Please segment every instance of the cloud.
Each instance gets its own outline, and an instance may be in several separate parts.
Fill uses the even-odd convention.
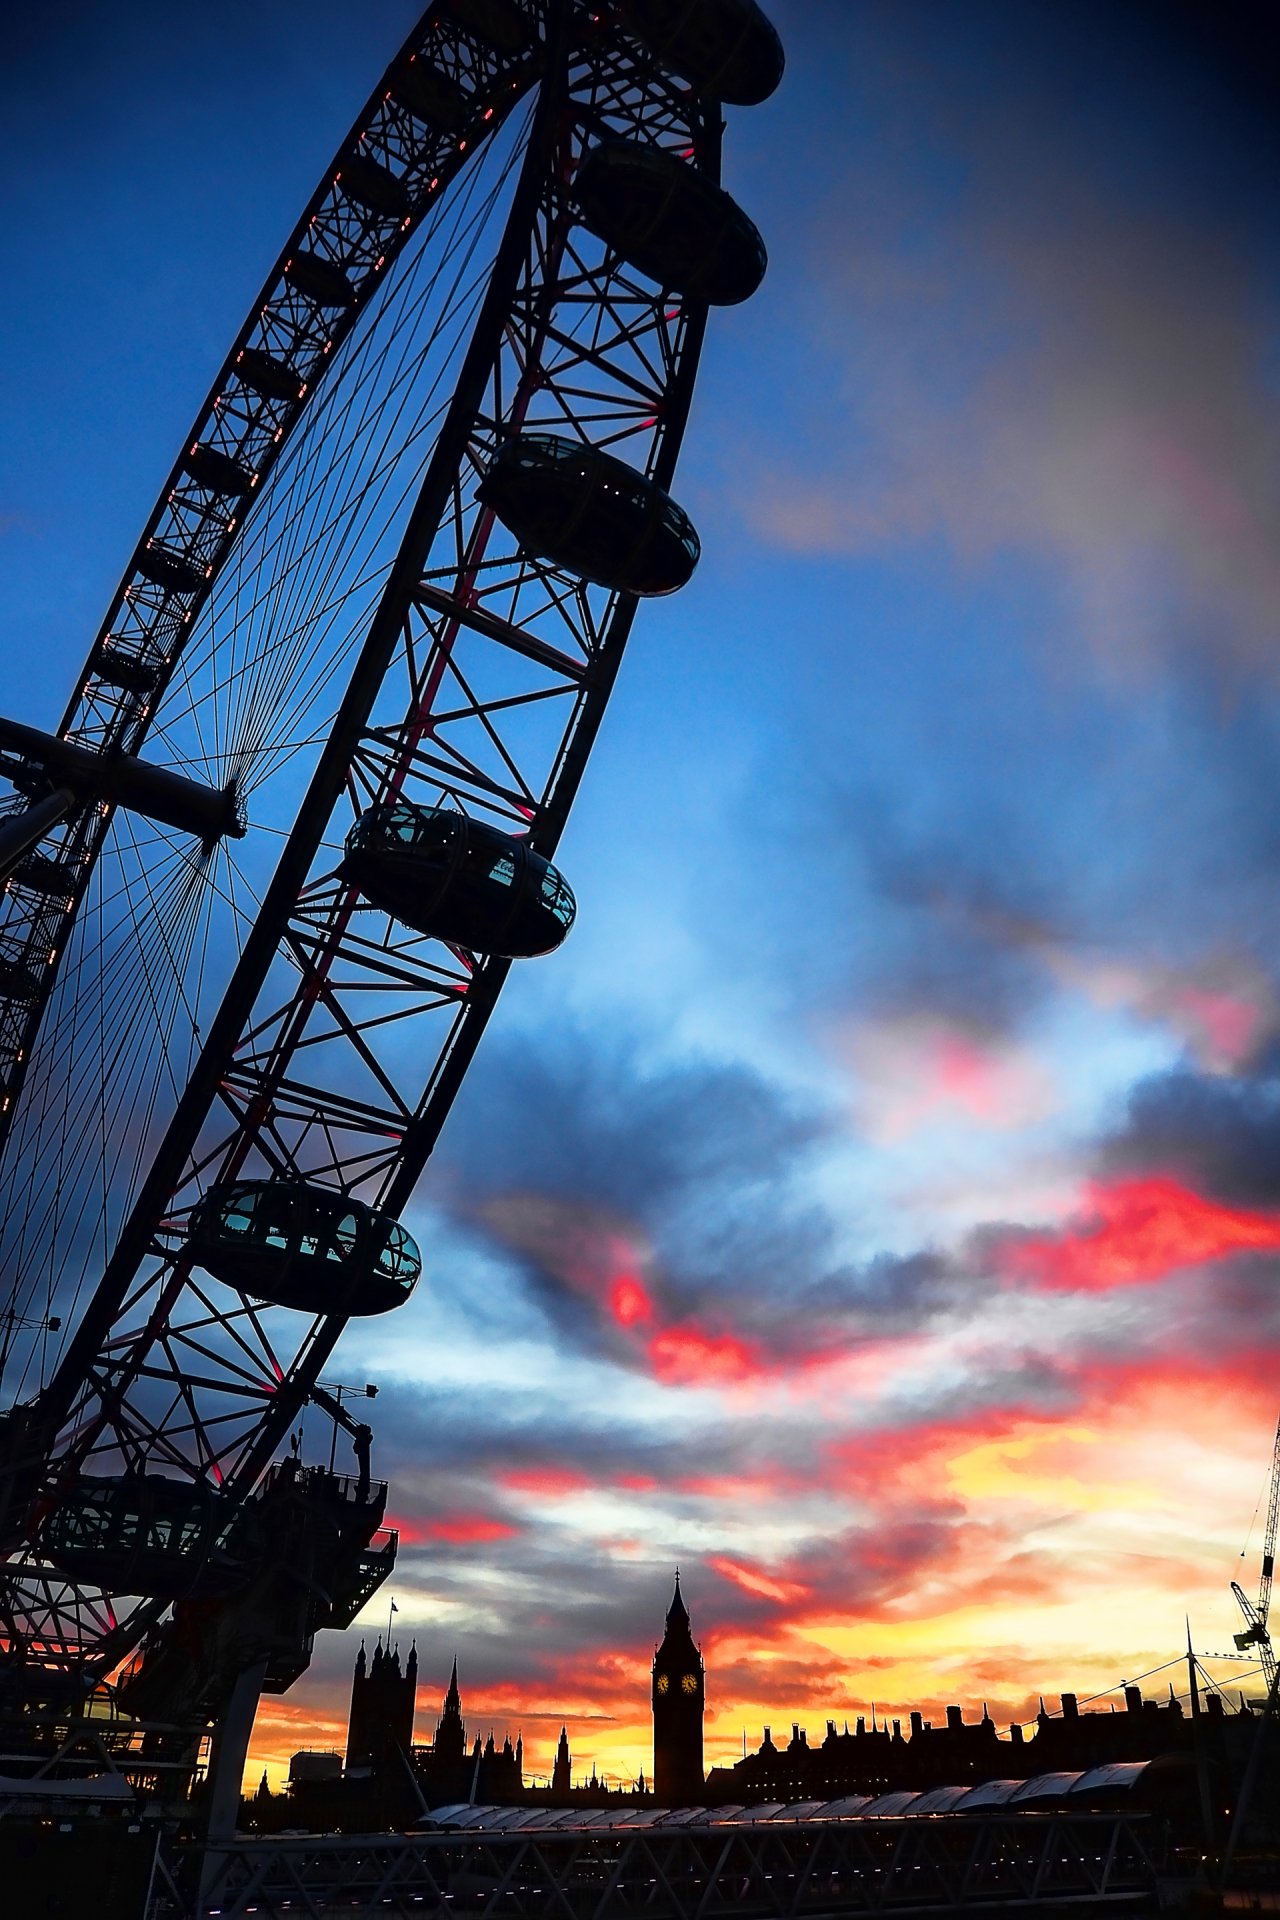
[[[1280,602],[1280,479],[1277,475],[1280,403],[1260,378],[1269,344],[1269,305],[1241,240],[1266,130],[1165,36],[1139,39],[1121,10],[1027,19],[990,6],[966,16],[963,40],[941,20],[909,53],[878,9],[831,38],[826,59],[868,103],[891,167],[855,149],[809,214],[807,271],[812,360],[828,370],[826,423],[805,422],[803,467],[789,454],[786,435],[737,467],[738,499],[757,530],[798,553],[863,554],[941,541],[967,567],[1017,549],[1059,568],[1064,599],[1045,613],[1056,639],[1063,612],[1095,660],[1123,673],[1189,651],[1227,682],[1268,665]],[[1181,133],[1189,114],[1223,135],[1198,179]],[[1116,75],[1130,59],[1141,58],[1146,85],[1116,114]],[[1163,168],[1169,190],[1157,200],[1124,177]],[[972,58],[1003,20],[1008,30],[996,64]],[[1063,79],[1086,61],[1086,47],[1097,85],[1073,93]],[[1222,222],[1217,208],[1235,192],[1238,220]]]
[[[1100,1164],[1115,1171],[1150,1170],[1183,1179],[1231,1206],[1264,1207],[1280,1204],[1280,1085],[1264,1060],[1258,1073],[1235,1078],[1208,1077],[1186,1069],[1144,1079],[1129,1094],[1124,1123],[1099,1145]]]
[[[858,1117],[868,1137],[884,1144],[900,1142],[927,1125],[959,1120],[994,1131],[1018,1130],[1046,1117],[1055,1107],[1055,1091],[1045,1066],[1027,1049],[1003,1034],[933,1016],[923,1014],[855,1026],[847,1046],[858,1080]]]
[[[1182,1269],[1200,1267],[1245,1252],[1280,1249],[1280,1217],[1233,1209],[1214,1203],[1167,1177],[1090,1185],[1081,1224],[1059,1235],[1032,1236],[1010,1243],[1006,1252],[1008,1270],[1051,1289],[1097,1291],[1158,1281]]]

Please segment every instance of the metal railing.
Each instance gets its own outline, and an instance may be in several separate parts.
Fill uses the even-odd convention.
[[[975,1817],[894,1818],[730,1827],[710,1823],[669,1830],[642,1827],[561,1829],[526,1832],[239,1837],[210,1859],[196,1846],[169,1859],[156,1884],[149,1920],[228,1920],[253,1912],[270,1920],[332,1914],[401,1917],[451,1914],[476,1920],[609,1920],[812,1920],[840,1914],[922,1914],[985,1910],[1008,1913],[1087,1903],[1092,1913],[1118,1912],[1153,1898],[1164,1849],[1164,1823],[1134,1814],[1030,1812]]]

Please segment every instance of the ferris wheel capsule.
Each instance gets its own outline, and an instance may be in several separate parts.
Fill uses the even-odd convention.
[[[729,194],[668,150],[629,141],[613,140],[600,143],[586,156],[572,188],[585,225],[643,274],[682,295],[718,306],[737,305],[756,292],[767,268],[767,252],[757,228]]]
[[[317,1314],[341,1313],[361,1318],[392,1310],[407,1301],[422,1271],[418,1246],[397,1220],[342,1192],[301,1181],[240,1180],[212,1186],[192,1210],[186,1246],[195,1263],[221,1281],[270,1304]]]
[[[475,952],[507,958],[533,958],[549,953],[563,943],[577,913],[573,894],[562,874],[528,845],[491,824],[453,810],[415,805],[404,800],[366,810],[347,836],[342,875],[356,884],[370,902],[407,926]]]
[[[658,484],[601,449],[546,433],[527,433],[507,441],[492,461],[477,495],[528,550],[601,586],[646,597],[671,593],[688,583],[700,556],[700,542],[690,519]]]
[[[757,105],[774,93],[784,70],[784,50],[776,30],[754,0],[622,0],[621,11],[629,29],[670,68],[691,82],[698,92],[734,105]]]

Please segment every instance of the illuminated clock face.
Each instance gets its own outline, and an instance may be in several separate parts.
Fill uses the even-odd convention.
[[[698,1684],[696,1675],[690,1673],[683,1676],[681,1683],[682,1688],[685,1694],[692,1695],[696,1693]]]
[[[669,1678],[666,1674],[662,1674],[657,1677],[656,1686],[657,1692],[661,1695],[666,1694],[669,1688]]]

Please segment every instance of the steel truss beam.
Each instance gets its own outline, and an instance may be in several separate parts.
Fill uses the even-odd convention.
[[[1151,1900],[1167,1847],[1162,1825],[1144,1815],[1024,1813],[743,1827],[720,1826],[457,1835],[437,1833],[235,1840],[206,1886],[207,1909],[230,1919],[249,1912],[272,1916],[333,1912],[404,1917],[449,1912],[483,1920],[512,1915],[524,1920],[804,1920],[847,1914],[1015,1913],[1085,1905],[1095,1914],[1119,1912]],[[203,1856],[196,1848],[173,1865],[178,1889],[193,1887]],[[187,1912],[180,1893],[171,1906],[161,1903],[155,1919]]]
[[[368,804],[400,794],[477,813],[554,853],[617,673],[637,605],[523,554],[474,494],[493,452],[509,435],[535,425],[615,448],[662,485],[670,484],[689,404],[707,310],[654,289],[576,224],[569,190],[589,129],[673,147],[718,178],[720,121],[580,0],[556,0],[556,32],[515,198],[474,334],[400,549],[293,830],[209,1034],[101,1282],[48,1389],[9,1423],[8,1596],[0,1621],[12,1657],[103,1674],[136,1645],[164,1608],[52,1587],[39,1550],[39,1525],[77,1474],[137,1470],[206,1480],[248,1498],[329,1358],[344,1322],[270,1309],[193,1270],[183,1247],[188,1212],[212,1182],[243,1174],[320,1180],[397,1213],[411,1196],[510,967],[412,934],[374,911],[341,877],[337,860],[347,829]]]

